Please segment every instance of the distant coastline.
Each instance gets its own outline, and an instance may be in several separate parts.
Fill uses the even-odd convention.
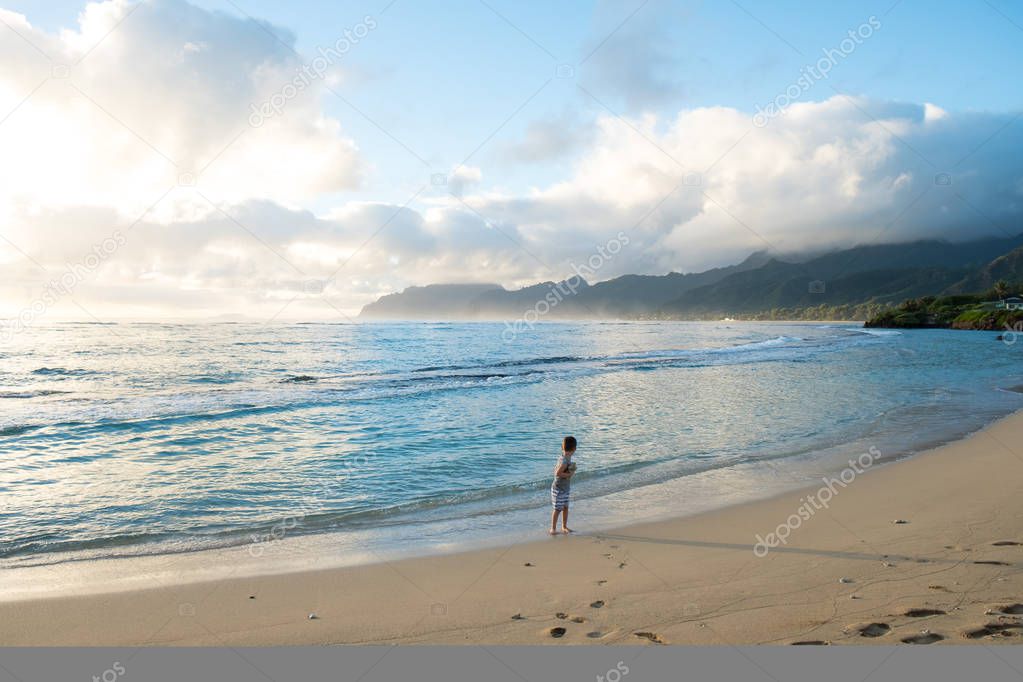
[[[994,331],[1017,333],[1023,331],[1023,299],[1017,296],[1008,296],[1003,292],[992,292],[985,295],[966,295],[942,297],[928,297],[906,301],[898,307],[887,310],[867,320],[864,326],[868,328],[931,328]]]
[[[969,305],[997,298],[993,292],[1000,282],[1008,292],[1023,290],[1023,235],[954,243],[935,240],[873,246],[862,246],[816,255],[754,253],[739,263],[696,273],[671,272],[661,275],[622,275],[591,284],[579,271],[566,279],[510,289],[495,283],[452,283],[415,286],[383,296],[361,309],[361,320],[504,321],[510,326],[509,337],[542,321],[619,320],[658,321],[716,321],[724,319],[751,321],[873,321],[877,325],[952,326],[952,319],[912,320],[904,314],[910,301],[948,297],[967,297]],[[996,319],[988,323],[972,320],[968,324],[993,328],[1004,320]],[[588,271],[586,277],[601,276],[598,272]]]

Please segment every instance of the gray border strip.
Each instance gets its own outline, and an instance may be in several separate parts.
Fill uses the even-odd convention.
[[[647,682],[695,680],[702,682],[800,682],[853,682],[971,680],[1019,682],[1023,675],[1023,646],[920,646],[812,647],[791,648],[778,646],[718,647],[654,646],[641,647],[361,646],[352,647],[119,649],[115,648],[0,648],[0,682],[135,681],[155,682],[261,680],[276,682],[394,682],[402,680],[430,681],[544,682],[548,681]]]

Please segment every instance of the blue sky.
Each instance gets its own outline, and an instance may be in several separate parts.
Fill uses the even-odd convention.
[[[74,300],[114,314],[217,314],[225,310],[272,314],[283,302],[298,316],[317,316],[321,287],[333,308],[351,313],[383,293],[430,282],[485,281],[512,287],[565,276],[600,245],[625,230],[632,246],[592,278],[698,270],[735,262],[753,250],[794,251],[928,237],[957,239],[1019,232],[1023,201],[1023,88],[1023,7],[1005,0],[844,2],[522,2],[466,0],[451,2],[271,2],[267,0],[0,0],[0,112],[0,141],[10,152],[0,162],[0,271],[0,307],[11,315],[38,298],[46,280],[82,258],[118,224],[134,237],[75,289]],[[365,35],[265,123],[253,126],[250,113],[279,94],[324,49],[358,27]],[[806,69],[840,48],[827,76],[807,79]],[[795,91],[767,120],[753,115]]]

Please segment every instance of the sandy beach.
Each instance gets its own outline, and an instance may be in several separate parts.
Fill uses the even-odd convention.
[[[276,645],[365,643],[618,644],[773,644],[1014,643],[1023,635],[1023,532],[1023,413],[1014,414],[969,437],[909,459],[857,473],[847,485],[838,485],[828,504],[794,523],[786,544],[755,550],[758,535],[764,538],[793,515],[820,486],[705,514],[591,534],[581,527],[574,536],[543,536],[547,510],[537,509],[537,541],[513,546],[361,566],[262,576],[242,576],[97,594],[21,599],[0,604],[0,642],[4,645]],[[115,571],[130,577],[132,560],[113,561]]]

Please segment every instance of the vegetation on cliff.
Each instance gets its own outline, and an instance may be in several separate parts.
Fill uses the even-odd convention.
[[[930,296],[908,300],[895,307],[886,309],[868,318],[865,327],[930,328],[946,328],[1009,331],[1023,328],[1023,310],[1010,310],[999,302],[1023,289],[1023,284],[1011,285],[1004,281],[998,281],[991,290],[982,294],[962,294],[936,297]]]

